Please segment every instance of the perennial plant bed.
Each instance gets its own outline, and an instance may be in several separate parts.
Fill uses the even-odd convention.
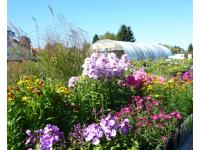
[[[182,129],[181,125],[184,121],[184,125],[187,129],[192,127],[191,123],[187,126],[184,120],[192,113],[192,70],[188,67],[185,71],[185,66],[189,67],[191,62],[183,61],[184,67],[179,69],[175,74],[171,75],[171,70],[167,75],[167,67],[163,72],[160,68],[160,73],[156,74],[151,71],[151,66],[139,68],[124,55],[119,59],[114,53],[108,54],[98,54],[94,53],[84,61],[82,75],[70,78],[67,86],[62,86],[51,81],[51,79],[42,80],[34,76],[26,76],[21,78],[16,85],[8,88],[8,149],[39,149],[43,150],[58,149],[88,149],[101,150],[106,149],[115,150],[119,149],[140,150],[165,149],[170,146],[170,141],[174,139],[175,143],[182,133],[177,131],[178,128]],[[167,66],[167,62],[162,64]],[[174,72],[177,70],[170,68]],[[164,72],[165,76],[161,76]]]

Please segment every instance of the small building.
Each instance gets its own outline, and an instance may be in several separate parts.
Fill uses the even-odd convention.
[[[183,59],[185,58],[185,54],[174,54],[174,55],[167,57],[170,59],[180,59],[178,60]]]
[[[143,59],[154,59],[163,58],[167,58],[172,55],[171,50],[161,45],[156,45],[141,43],[137,43],[121,41],[118,41],[106,39],[104,40],[100,40],[95,43],[92,46],[91,44],[90,50],[93,51],[101,53],[104,52],[113,52],[120,56],[125,53],[127,54],[130,59],[134,59],[138,60]]]
[[[27,60],[31,60],[32,58],[32,50],[30,49],[28,49],[22,46],[18,43],[17,42],[13,42],[11,47],[8,47],[7,50],[7,60],[10,61],[18,61]]]

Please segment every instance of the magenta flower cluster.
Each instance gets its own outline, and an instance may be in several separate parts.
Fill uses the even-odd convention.
[[[52,150],[53,144],[57,143],[62,140],[64,139],[64,133],[59,131],[59,128],[56,126],[49,124],[48,123],[44,129],[37,130],[33,132],[32,132],[29,130],[26,131],[26,133],[28,136],[28,137],[25,144],[29,146],[29,150],[32,150],[36,144],[39,144],[39,149],[42,150]],[[63,145],[61,146],[64,146],[64,142]]]
[[[145,69],[141,69],[137,71],[136,71],[129,75],[128,76],[126,80],[122,81],[119,82],[119,85],[126,87],[134,86],[136,89],[140,90],[144,84],[148,85],[152,83],[154,80],[158,80],[158,81],[161,85],[164,81],[164,78],[162,77],[157,76],[153,75],[149,75],[143,70]]]
[[[86,142],[92,142],[93,145],[97,145],[100,143],[100,139],[102,139],[104,138],[109,141],[113,138],[115,138],[120,131],[121,131],[122,134],[127,134],[129,130],[132,126],[129,124],[129,120],[126,118],[122,119],[122,122],[118,122],[120,121],[115,118],[117,117],[114,117],[109,114],[108,116],[104,118],[102,117],[99,124],[94,123],[87,126],[88,127],[80,128],[79,126],[78,131],[76,127],[72,133],[71,131],[71,135],[79,135],[79,136],[75,138],[79,141],[80,141],[80,139],[84,138]],[[82,132],[82,136],[80,136],[80,132],[81,134]],[[79,134],[77,134],[78,132]]]
[[[95,79],[99,79],[103,77],[120,77],[124,72],[124,70],[126,70],[130,63],[130,60],[129,60],[127,55],[125,54],[119,59],[116,55],[115,53],[93,53],[90,57],[86,58],[84,64],[82,65],[83,69],[82,75],[83,74],[84,76],[88,76],[91,78]]]
[[[138,89],[140,89],[141,88],[144,81],[146,80],[147,76],[146,72],[142,69],[139,70],[132,73],[134,74],[129,75],[127,78],[127,83],[129,86],[133,85],[134,86]]]
[[[118,118],[126,117],[127,118],[130,116],[135,119],[136,119],[135,124],[137,128],[136,128],[134,133],[137,134],[142,134],[140,133],[146,129],[144,128],[162,128],[164,131],[167,127],[168,129],[169,124],[175,121],[181,120],[182,119],[182,115],[180,112],[174,111],[169,113],[165,113],[164,110],[160,109],[160,107],[161,101],[152,99],[152,97],[148,96],[144,97],[136,96],[134,96],[132,101],[129,105],[122,108],[121,109],[120,111],[115,113],[115,117]],[[171,120],[174,119],[176,120]],[[157,111],[157,115],[156,113]]]
[[[165,119],[169,119],[176,118],[177,120],[181,120],[182,118],[182,114],[179,112],[175,111],[168,114],[162,113],[161,113],[153,115],[152,116],[151,118],[154,120]]]
[[[183,73],[182,76],[182,80],[187,81],[193,80],[193,78],[192,71],[187,71]]]

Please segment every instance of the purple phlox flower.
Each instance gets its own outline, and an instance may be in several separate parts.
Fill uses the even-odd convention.
[[[106,118],[102,118],[100,121],[100,125],[103,130],[107,140],[111,140],[111,137],[115,137],[117,135],[118,125],[117,121],[115,117],[113,117],[109,114]]]
[[[37,130],[32,133],[30,132],[32,131],[28,130],[26,132],[28,136],[28,138],[25,144],[31,147],[31,148],[34,147],[35,144],[39,144],[39,148],[42,150],[52,150],[52,148],[53,144],[54,144],[60,141],[61,137],[62,138],[64,139],[64,135],[63,132],[60,132],[58,127],[53,125],[47,124],[44,129]]]
[[[78,125],[75,125],[73,131],[69,133],[70,137],[71,137],[76,140],[80,142],[83,142],[84,140],[83,134],[84,132],[84,128],[82,128],[80,124],[76,124]]]
[[[25,145],[29,145],[33,146],[35,142],[35,137],[33,133],[29,130],[26,130],[26,135],[27,133],[28,137],[25,143]]]
[[[119,62],[119,66],[125,69],[126,71],[127,69],[130,64],[130,60],[127,54],[125,54],[121,56],[121,58]]]
[[[74,87],[76,83],[79,79],[79,77],[75,77],[74,76],[70,77],[70,78],[68,82],[68,87]]]
[[[84,128],[83,135],[83,136],[87,142],[89,141],[93,141],[91,142],[95,145],[99,144],[100,140],[99,139],[103,137],[103,129],[97,124],[94,123],[88,126],[89,127]]]
[[[100,141],[99,138],[95,137],[94,139],[93,137],[92,144],[97,145],[101,142]]]
[[[129,129],[133,127],[129,124],[129,120],[126,118],[125,118],[120,125],[119,125],[123,134],[127,134]]]
[[[91,78],[95,79],[99,79],[103,77],[120,77],[124,71],[125,69],[128,65],[128,61],[126,61],[122,60],[123,63],[120,63],[120,59],[115,55],[117,54],[111,53],[101,53],[97,54],[92,54],[90,57],[86,58],[84,64],[82,65],[83,69],[83,73],[81,73],[85,76],[89,76]]]
[[[26,130],[26,134],[29,136],[31,136],[31,131],[30,130]]]

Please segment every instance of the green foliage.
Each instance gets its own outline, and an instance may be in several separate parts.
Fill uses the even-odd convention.
[[[169,111],[173,111],[174,109],[182,113],[184,117],[186,117],[191,114],[193,110],[192,103],[193,103],[192,96],[192,83],[184,81],[170,79],[162,84],[153,84],[144,89],[144,93],[145,91],[146,95],[150,95],[154,97],[155,98],[160,99],[163,101],[163,105],[162,107]]]
[[[36,76],[40,74],[39,68],[37,68],[37,66],[36,62],[30,61],[24,61],[20,63],[18,62],[8,62],[7,65],[7,84],[10,85],[14,85],[20,80],[21,76],[31,75],[35,75]]]
[[[120,41],[122,41],[135,42],[136,40],[130,26],[127,26],[123,24],[123,26],[122,24],[117,34],[116,39]]]
[[[179,54],[184,52],[184,49],[179,46],[175,46],[177,45],[173,46],[166,44],[160,44],[166,47],[171,50],[172,53],[175,54]]]
[[[99,37],[96,33],[93,38],[92,44],[98,41],[99,40],[101,39]]]
[[[106,32],[105,34],[100,36],[101,41],[102,40],[105,39],[116,40],[116,35],[114,33]]]
[[[171,48],[172,53],[174,54],[178,54],[184,51],[183,50],[180,46],[175,46]]]
[[[83,44],[82,51],[83,55],[85,55],[85,57],[90,55],[91,52],[89,48],[90,48],[91,45],[89,45],[91,44],[85,41]]]
[[[131,133],[129,133],[129,134],[125,136],[121,135],[118,136],[118,138],[114,139],[113,140],[108,142],[109,141],[103,141],[105,142],[99,145],[95,146],[94,146],[88,143],[87,147],[84,147],[83,150],[89,150],[87,149],[94,150],[106,150],[104,149],[109,150],[139,150],[139,145],[137,141],[133,139]]]
[[[131,98],[135,96],[135,92],[132,88],[126,87],[122,87],[118,85],[118,80],[114,78],[95,80],[88,77],[80,76],[74,88],[70,89],[64,86],[69,77],[80,75],[82,71],[81,67],[85,57],[88,46],[86,42],[83,51],[72,49],[68,49],[59,43],[51,45],[50,43],[46,48],[48,49],[38,53],[39,62],[8,63],[8,84],[13,86],[8,88],[8,149],[25,149],[24,142],[26,136],[25,132],[27,129],[34,130],[42,128],[47,124],[53,124],[58,126],[64,132],[67,137],[73,125],[78,123],[85,124],[99,121],[100,115],[116,112],[121,110],[122,106],[130,106]],[[147,60],[137,61],[132,61],[132,65],[126,73],[126,76],[133,71],[142,68],[149,74],[162,76],[166,79],[162,85],[157,82],[153,82],[149,85],[143,87],[140,96],[151,96],[162,101],[160,108],[167,113],[175,110],[181,112],[184,118],[192,113],[192,81],[184,81],[180,79],[180,75],[192,65],[192,60],[175,60],[169,62],[162,59],[154,61]],[[83,149],[108,149],[112,150],[125,149],[136,150],[144,148],[147,149],[161,149],[163,146],[162,136],[170,137],[172,133],[178,125],[176,119],[171,122],[162,122],[166,130],[152,126],[144,126],[139,129],[136,125],[137,117],[145,117],[151,120],[150,115],[159,113],[159,110],[155,108],[150,114],[143,111],[134,110],[129,119],[133,128],[132,132],[125,136],[120,135],[116,138],[109,142],[103,140],[99,146],[94,146],[89,144]],[[38,78],[31,76],[20,78],[22,74],[28,75],[32,74],[37,76]],[[155,125],[160,122],[154,121]]]
[[[26,130],[30,129],[35,130],[42,128],[47,124],[52,124],[56,125],[63,131],[68,133],[70,129],[73,122],[72,114],[73,106],[71,106],[67,99],[67,96],[70,91],[67,87],[53,86],[49,82],[45,82],[37,78],[30,76],[21,78],[15,87],[9,87],[8,94],[7,122],[8,132],[8,149],[21,149],[19,150],[25,149],[24,142],[26,135]]]
[[[49,47],[48,50],[41,50],[41,51],[37,53],[37,57],[38,61],[37,62],[27,61],[23,61],[22,63],[14,62],[8,62],[8,68],[7,66],[8,74],[8,85],[12,85],[16,83],[22,75],[34,75],[42,79],[48,78],[52,79],[53,82],[58,82],[64,85],[65,85],[69,78],[72,76],[80,75],[82,71],[82,65],[86,56],[87,56],[88,51],[86,50],[82,51],[77,49],[68,49],[64,47],[60,44],[56,44]]]
[[[171,76],[181,72],[183,72],[188,69],[188,68],[192,66],[192,60],[185,59],[181,60],[174,60],[166,61],[163,59],[159,59],[157,60],[153,60],[155,61],[149,60],[143,60],[137,61],[133,60],[131,63],[135,68],[137,70],[141,68],[145,68],[143,69],[148,73],[160,76],[164,76],[163,77],[168,79],[172,77]]]
[[[85,54],[79,50],[73,49],[66,49],[63,47],[59,45],[56,45],[55,47],[50,50],[46,51],[41,51],[38,56],[39,62],[38,60],[37,65],[40,69],[40,74],[39,76],[43,78],[50,78],[54,80],[61,81],[61,83],[66,83],[70,77],[76,75],[74,76],[81,74],[82,70],[82,65],[84,61],[85,57]]]
[[[73,103],[79,108],[77,113],[79,120],[79,122],[89,122],[94,121],[92,120],[98,116],[93,115],[95,116],[90,115],[95,111],[97,114],[103,108],[105,112],[107,112],[111,110],[118,110],[131,99],[132,95],[134,95],[134,91],[131,90],[127,88],[122,88],[118,85],[116,80],[112,79],[111,79],[107,81],[100,80],[96,80],[86,77],[81,77],[70,94],[69,95],[69,99],[71,103]]]

